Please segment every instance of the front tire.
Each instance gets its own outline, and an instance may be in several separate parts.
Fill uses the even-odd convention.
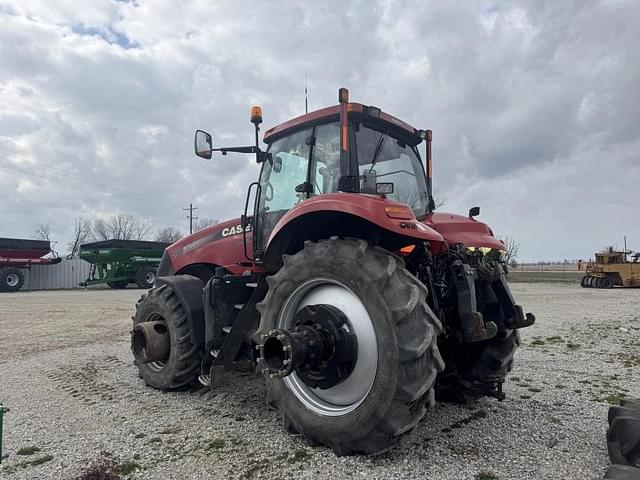
[[[197,377],[201,361],[201,349],[196,345],[192,344],[189,325],[185,309],[171,287],[167,285],[161,285],[160,287],[150,290],[148,294],[142,296],[136,306],[136,312],[132,322],[134,326],[139,323],[152,321],[164,323],[169,333],[170,347],[168,356],[164,360],[148,363],[138,363],[139,374],[148,386],[162,390],[174,390],[188,387]],[[133,348],[133,331],[132,333],[132,352]]]
[[[437,388],[437,401],[465,404],[496,393],[496,385],[504,382],[513,365],[515,353],[520,344],[520,338],[517,330],[507,330],[499,332],[494,338],[486,341],[469,344],[460,344],[443,349],[450,354],[445,357],[447,364],[447,371],[439,378]]]
[[[370,455],[382,453],[396,445],[404,434],[412,430],[434,402],[433,386],[438,373],[444,366],[437,347],[437,339],[442,327],[428,306],[426,288],[406,270],[401,259],[380,248],[369,246],[365,241],[332,239],[315,243],[306,242],[302,251],[284,258],[284,265],[276,275],[267,278],[269,289],[264,301],[257,305],[262,314],[258,336],[277,328],[290,328],[291,313],[309,304],[330,304],[345,313],[350,330],[357,338],[357,359],[353,372],[340,383],[326,389],[310,388],[295,372],[282,379],[265,376],[268,388],[268,403],[283,413],[285,426],[290,432],[303,434],[310,445],[328,445],[339,455],[362,453]]]

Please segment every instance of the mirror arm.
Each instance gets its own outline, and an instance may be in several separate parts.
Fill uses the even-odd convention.
[[[272,156],[270,153],[263,151],[258,148],[254,146],[248,146],[244,147],[224,147],[212,149],[212,151],[221,152],[224,156],[228,153],[244,153],[251,154],[255,153],[257,156],[258,162],[263,162],[267,159],[273,166]]]

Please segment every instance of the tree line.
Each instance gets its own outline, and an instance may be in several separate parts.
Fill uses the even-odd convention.
[[[76,218],[73,226],[72,239],[67,245],[67,258],[78,258],[81,245],[89,242],[116,239],[117,240],[153,240],[161,242],[173,243],[186,235],[176,227],[167,227],[159,229],[152,235],[154,231],[153,225],[149,220],[129,214],[117,214],[110,217],[93,219],[82,217]],[[43,223],[35,230],[33,238],[53,242],[50,226],[47,223]],[[214,224],[218,223],[218,220],[202,217],[194,222],[193,228],[195,232]]]

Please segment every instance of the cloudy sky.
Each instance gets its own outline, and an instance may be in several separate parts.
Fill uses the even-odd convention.
[[[216,144],[250,144],[253,136],[248,114],[252,103],[262,104],[266,129],[304,111],[304,75],[308,77],[310,109],[335,104],[338,87],[349,87],[352,100],[378,106],[420,128],[431,128],[434,133],[434,183],[446,203],[443,210],[465,213],[473,205],[481,206],[481,219],[491,224],[497,234],[515,237],[521,244],[520,259],[533,260],[587,257],[596,249],[612,243],[621,246],[625,233],[632,248],[640,250],[639,191],[640,181],[640,8],[635,0],[499,1],[323,1],[319,2],[169,1],[0,1],[0,236],[31,237],[40,223],[48,223],[63,252],[75,219],[126,213],[149,218],[157,228],[172,226],[189,229],[182,209],[192,201],[200,215],[220,219],[239,216],[248,183],[259,173],[253,159],[240,155],[201,160],[192,154],[193,131],[198,127],[212,131]]]

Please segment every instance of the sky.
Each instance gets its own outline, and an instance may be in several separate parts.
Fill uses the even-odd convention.
[[[640,183],[640,56],[638,52],[640,9],[635,0],[427,1],[396,1],[250,2],[238,0],[74,1],[0,1],[0,237],[32,237],[40,224],[49,223],[58,250],[64,253],[77,217],[98,218],[123,213],[148,218],[157,229],[170,226],[189,231],[183,209],[193,202],[199,215],[221,220],[240,216],[248,184],[257,179],[258,168],[252,156],[231,155],[204,160],[193,155],[193,133],[198,127],[212,132],[215,146],[251,145],[253,132],[249,119],[251,104],[263,106],[263,131],[304,112],[304,80],[307,75],[310,111],[337,103],[337,88],[348,87],[352,101],[377,106],[417,127],[433,129],[434,185],[445,203],[441,210],[466,214],[470,206],[481,206],[480,220],[488,222],[497,235],[513,237],[520,245],[520,261],[588,258],[594,251],[611,244],[622,247],[625,234],[630,248],[640,249],[638,190]]]

